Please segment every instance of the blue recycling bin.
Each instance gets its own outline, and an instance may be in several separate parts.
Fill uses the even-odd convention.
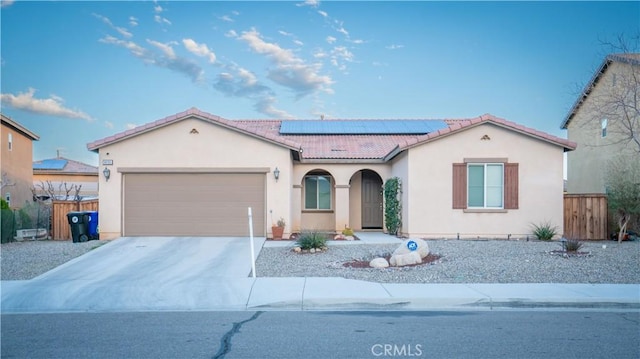
[[[87,211],[86,214],[88,214],[88,221],[89,219],[88,226],[88,232],[89,240],[98,240],[99,238],[98,227],[98,211]]]

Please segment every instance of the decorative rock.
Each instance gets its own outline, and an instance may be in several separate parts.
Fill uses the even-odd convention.
[[[421,259],[426,257],[429,253],[428,245],[426,241],[421,239],[408,239],[403,241],[401,245],[391,254],[393,255],[402,255],[407,254],[411,252],[415,252],[419,253]],[[408,246],[409,242],[413,242],[418,246],[414,251],[410,250]]]
[[[355,240],[354,236],[345,236],[345,239],[349,241],[351,241]]]
[[[345,240],[345,236],[341,234],[337,234],[334,238],[334,240]]]
[[[396,254],[391,256],[390,261],[390,266],[404,266],[418,264],[422,263],[422,259],[418,251],[413,251],[408,253],[402,254]]]
[[[301,247],[294,247],[293,250],[295,253],[300,253],[302,251]]]
[[[314,248],[312,248],[308,251],[311,253],[315,253],[316,251],[316,249]]]
[[[379,258],[374,258],[374,259],[370,261],[369,266],[375,268],[385,268],[389,267],[389,264],[385,258],[377,257]]]

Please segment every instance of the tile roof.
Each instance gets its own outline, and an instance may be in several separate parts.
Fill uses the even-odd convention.
[[[288,135],[280,133],[281,120],[228,120],[193,108],[187,111],[99,140],[87,144],[89,150],[96,151],[100,148],[157,128],[188,118],[193,117],[225,127],[299,152],[301,160],[320,161],[348,161],[352,160],[365,161],[386,161],[406,149],[447,136],[484,123],[490,123],[561,147],[567,150],[575,149],[576,143],[487,114],[473,119],[449,119],[445,120],[447,127],[424,135],[406,134],[374,135],[351,134],[343,135],[336,134],[322,135],[315,134],[303,135]],[[370,121],[384,121],[382,120],[366,120]]]
[[[33,174],[75,174],[98,175],[98,167],[62,157],[52,158],[33,162]]]
[[[640,66],[640,53],[622,53],[618,54],[608,54],[603,61],[596,72],[594,74],[572,106],[570,110],[560,126],[563,129],[567,129],[568,125],[573,118],[580,107],[585,101],[601,77],[606,71],[612,62],[616,62],[629,64],[633,66]]]

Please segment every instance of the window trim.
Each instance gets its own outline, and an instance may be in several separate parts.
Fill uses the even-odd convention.
[[[467,162],[467,175],[466,184],[467,198],[466,209],[471,211],[478,210],[486,211],[485,210],[495,211],[493,210],[503,211],[505,204],[505,166],[503,162],[477,162]],[[500,184],[501,202],[500,206],[487,206],[487,191],[489,186],[487,184],[487,170],[488,166],[499,166],[501,170],[500,169],[501,180]],[[469,180],[470,172],[469,167],[483,167],[483,206],[470,206],[469,199],[471,192],[470,187],[470,178]]]
[[[12,133],[8,133],[8,151],[12,151],[13,145],[13,138]]]
[[[324,213],[333,212],[333,180],[331,175],[327,174],[308,174],[304,176],[303,183],[304,183],[303,200],[303,212]],[[320,201],[320,192],[317,187],[318,181],[316,183],[316,208],[307,208],[307,179],[312,177],[317,178],[322,177],[326,178],[329,183],[329,208],[318,208]]]

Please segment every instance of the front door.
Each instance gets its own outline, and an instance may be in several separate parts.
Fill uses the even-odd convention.
[[[373,171],[362,171],[362,229],[382,229],[383,225],[383,204],[382,181],[380,177]]]

